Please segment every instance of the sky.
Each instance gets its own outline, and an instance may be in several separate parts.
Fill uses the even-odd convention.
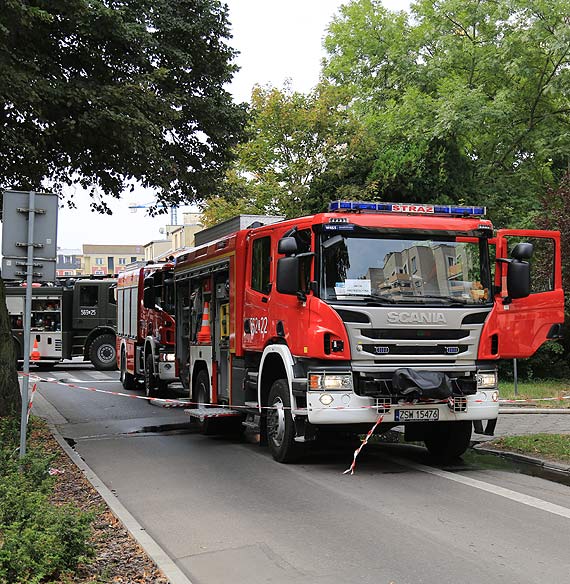
[[[321,61],[323,57],[322,42],[328,25],[339,8],[347,0],[225,0],[229,8],[229,17],[233,37],[230,44],[240,52],[235,62],[241,67],[229,89],[236,102],[249,101],[252,87],[256,84],[282,87],[285,81],[289,79],[293,90],[307,93],[317,84]],[[136,244],[143,245],[151,241],[164,238],[158,230],[169,223],[169,214],[155,218],[148,217],[144,209],[132,210],[128,206],[153,203],[153,192],[140,189],[119,201],[106,200],[113,213],[110,217],[89,211],[89,196],[76,187],[73,199],[77,206],[75,210],[60,208],[58,226],[58,248],[81,249],[82,244]],[[384,5],[391,10],[403,10],[408,8],[409,0],[384,0]],[[182,222],[183,207],[178,213],[178,223]]]

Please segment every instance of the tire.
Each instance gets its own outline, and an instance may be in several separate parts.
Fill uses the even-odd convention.
[[[133,375],[126,370],[126,355],[124,351],[122,351],[121,356],[120,381],[122,385],[125,390],[133,390],[137,388],[137,384],[136,379]]]
[[[444,422],[436,423],[426,436],[424,442],[430,454],[442,462],[447,462],[452,461],[462,456],[470,445],[472,429],[472,421],[459,421],[457,422]]]
[[[288,384],[286,380],[282,379],[278,379],[272,385],[269,393],[268,404],[269,408],[267,412],[266,419],[267,444],[273,457],[277,462],[288,463],[296,461],[301,455],[303,451],[301,444],[294,441],[295,435],[295,428],[290,407],[290,397]]]
[[[156,377],[154,371],[154,361],[152,353],[148,353],[145,358],[144,383],[145,395],[150,398],[159,396],[158,386]]]
[[[204,404],[210,404],[210,381],[208,373],[206,369],[201,369],[196,376],[194,382],[193,397],[193,401],[201,405],[195,407],[205,407]],[[203,434],[210,435],[215,434],[216,419],[205,419],[202,423],[196,417],[195,421]]]
[[[94,339],[89,350],[89,357],[96,370],[108,371],[117,370],[117,365],[116,342],[115,336],[111,334],[103,334]]]

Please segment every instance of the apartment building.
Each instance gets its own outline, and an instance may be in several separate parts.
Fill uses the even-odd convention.
[[[82,270],[84,275],[102,275],[115,274],[124,270],[128,264],[139,261],[145,260],[144,246],[140,245],[109,245],[83,244]]]

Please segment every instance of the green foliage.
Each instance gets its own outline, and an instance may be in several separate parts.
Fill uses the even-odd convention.
[[[157,191],[158,200],[167,204],[199,198],[213,192],[230,159],[230,150],[240,136],[245,110],[233,104],[229,93],[224,88],[237,68],[231,63],[236,52],[225,43],[230,36],[226,6],[215,0],[61,0],[57,2],[4,0],[0,12],[0,79],[0,188],[10,187],[39,189],[43,183],[59,192],[63,186],[79,182],[94,196],[92,206],[103,213],[109,210],[100,195],[118,196],[136,181]]]
[[[570,379],[570,365],[567,351],[563,345],[557,342],[547,341],[538,350],[533,356],[527,359],[521,359],[517,360],[517,372],[519,379],[527,380],[540,379]],[[501,379],[514,380],[514,366],[512,360],[505,360],[499,362],[499,374]]]
[[[49,495],[53,487],[53,480],[49,475],[48,470],[53,458],[31,448],[22,461],[17,456],[18,429],[13,419],[1,418],[0,423],[0,436],[2,440],[0,451],[0,582],[32,583],[50,580],[72,570],[92,555],[92,547],[88,540],[93,514],[81,512],[69,506],[56,506],[49,503]]]
[[[332,83],[348,88],[353,98],[352,107],[378,145],[366,179],[366,188],[379,197],[393,200],[470,201],[488,205],[498,225],[518,224],[539,207],[539,195],[560,179],[567,166],[570,143],[570,33],[568,0],[500,0],[491,3],[474,0],[420,0],[411,6],[412,15],[387,11],[379,0],[355,0],[344,6],[331,24],[324,44],[328,55],[323,74]]]
[[[351,142],[357,138],[359,127],[350,116],[343,100],[344,91],[324,84],[308,95],[291,91],[287,86],[283,89],[255,87],[252,93],[250,119],[247,129],[248,140],[236,147],[236,162],[233,169],[227,174],[223,195],[206,202],[205,211],[205,220],[208,225],[240,213],[281,214],[291,217],[322,210],[322,205],[310,191],[312,184],[326,173],[331,167],[340,165],[349,155]]]

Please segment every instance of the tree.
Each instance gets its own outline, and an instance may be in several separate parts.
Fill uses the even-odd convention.
[[[311,196],[311,186],[317,178],[322,176],[349,155],[351,143],[358,134],[358,126],[350,116],[343,98],[343,89],[323,84],[308,94],[294,92],[287,86],[282,90],[271,87],[257,87],[252,91],[250,118],[247,128],[248,139],[236,148],[236,162],[226,178],[223,198],[215,198],[207,201],[204,210],[205,220],[209,225],[239,213],[280,214],[291,217],[322,210],[322,202]]]
[[[231,148],[238,140],[246,112],[234,103],[225,88],[236,68],[231,62],[236,52],[224,42],[230,37],[226,7],[217,0],[61,0],[53,4],[42,0],[2,0],[0,7],[0,93],[0,186],[39,190],[43,184],[60,194],[64,186],[79,183],[91,192],[94,209],[109,212],[103,196],[117,197],[135,182],[155,190],[158,202],[167,206],[185,201],[191,202],[213,193],[231,157]]]
[[[366,179],[366,186],[376,188],[376,197],[399,200],[476,201],[498,211],[494,218],[504,226],[525,218],[540,205],[538,195],[559,181],[567,165],[570,142],[570,105],[568,89],[570,81],[570,3],[566,0],[498,0],[492,3],[473,0],[419,0],[411,7],[413,19],[405,13],[392,13],[383,8],[379,0],[355,0],[344,6],[331,24],[324,44],[328,54],[322,74],[332,83],[350,89],[354,111],[377,142],[377,149]]]
[[[52,3],[41,0],[0,0],[0,189],[40,190],[44,187],[61,195],[66,185],[79,183],[91,193],[93,210],[110,213],[104,197],[120,197],[126,188],[139,184],[156,190],[157,206],[191,202],[215,192],[232,157],[232,147],[238,142],[245,119],[245,108],[232,103],[231,95],[224,89],[236,69],[232,62],[236,52],[225,43],[230,37],[226,6],[215,0],[61,0]],[[0,415],[6,415],[15,399],[12,348],[9,323],[0,310]],[[0,306],[5,304],[4,288],[0,286]]]

